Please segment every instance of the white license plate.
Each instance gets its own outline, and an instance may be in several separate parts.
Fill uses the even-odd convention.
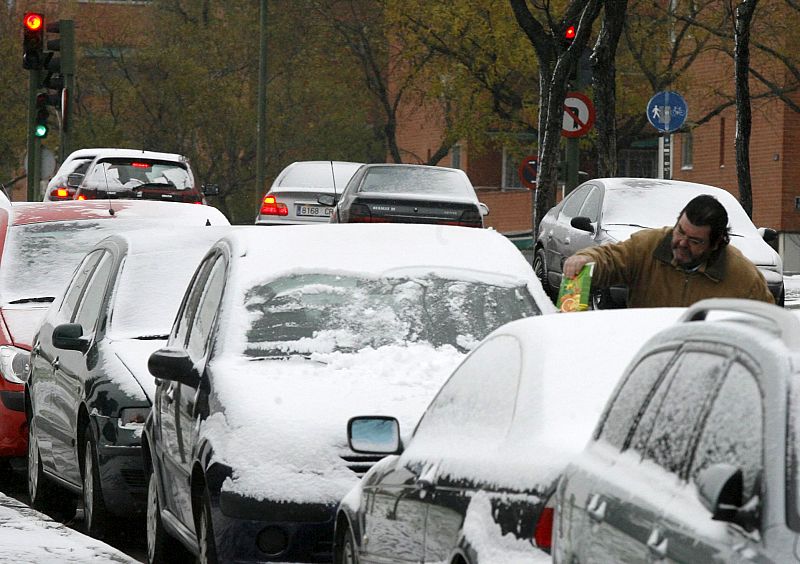
[[[332,209],[333,208],[325,206],[309,205],[296,205],[296,216],[303,216],[328,217],[331,215]]]

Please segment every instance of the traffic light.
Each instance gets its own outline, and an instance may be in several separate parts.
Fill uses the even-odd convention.
[[[576,27],[573,25],[568,25],[565,29],[562,43],[563,43],[565,49],[572,45],[576,35]]]
[[[38,70],[42,68],[44,64],[44,32],[45,28],[44,15],[36,12],[26,12],[23,17],[23,68],[29,70]]]
[[[49,127],[48,124],[49,113],[48,106],[48,94],[43,92],[36,95],[35,111],[34,136],[41,139],[47,136]]]

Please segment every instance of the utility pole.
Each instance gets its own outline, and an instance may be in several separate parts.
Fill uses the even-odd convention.
[[[255,202],[259,203],[263,195],[266,176],[265,169],[266,147],[266,100],[267,60],[267,0],[260,0],[260,38],[259,61],[258,106],[257,141],[257,162],[255,194]]]

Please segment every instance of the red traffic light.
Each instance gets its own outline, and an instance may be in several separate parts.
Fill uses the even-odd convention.
[[[44,23],[44,19],[43,15],[39,13],[30,12],[25,14],[23,20],[23,24],[25,28],[31,31],[40,31],[43,27]]]
[[[576,30],[574,25],[571,25],[566,28],[564,36],[565,40],[572,42],[571,41],[575,39],[576,34]]]

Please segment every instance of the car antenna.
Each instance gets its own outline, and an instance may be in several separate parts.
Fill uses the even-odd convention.
[[[106,192],[108,203],[108,209],[109,215],[113,216],[115,215],[115,211],[113,207],[111,202],[111,198],[108,196],[109,194],[107,175],[106,167],[104,165],[102,168],[104,176],[104,179],[106,187]]]
[[[334,195],[334,206],[336,205],[337,195],[335,176],[334,165],[332,160],[331,159],[330,164],[331,168],[333,185]]]

